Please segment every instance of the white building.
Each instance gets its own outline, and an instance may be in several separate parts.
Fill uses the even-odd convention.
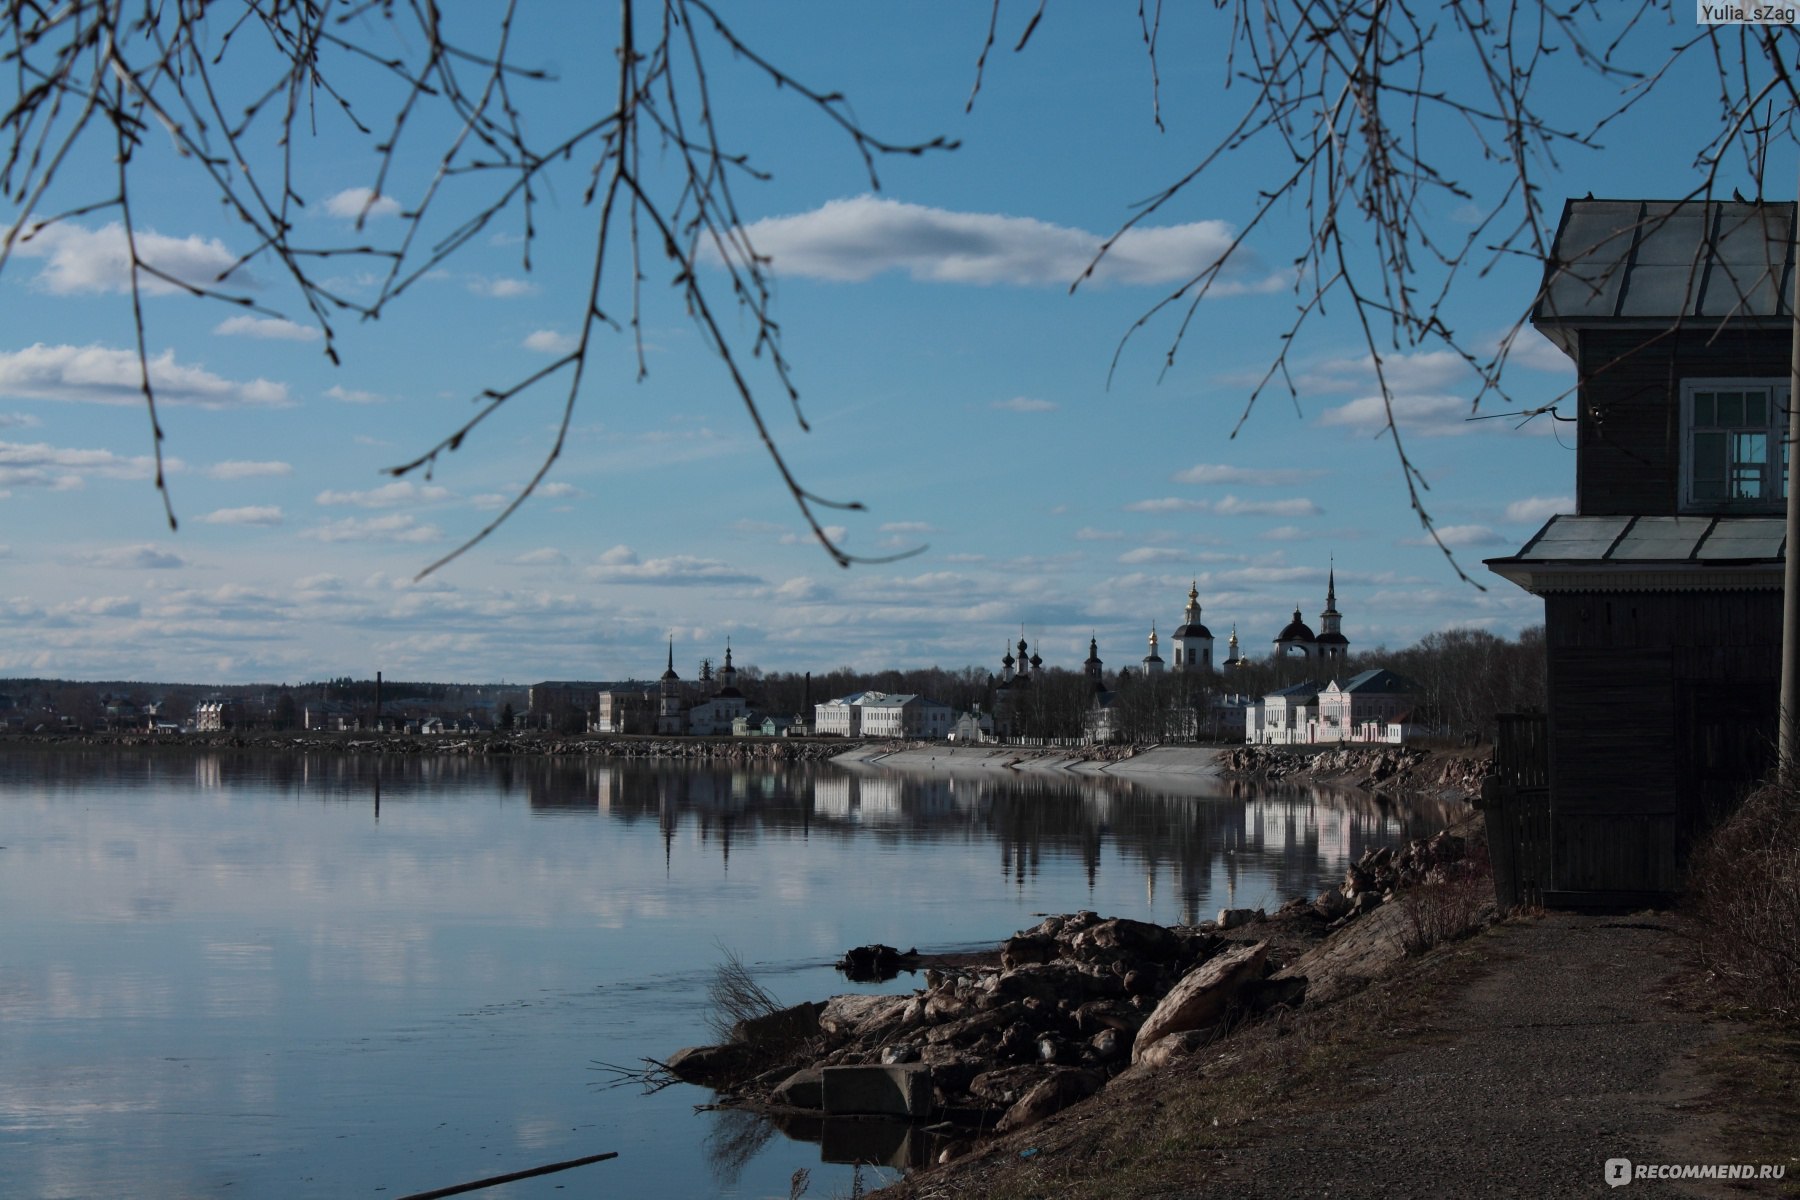
[[[815,706],[815,731],[820,734],[852,737],[942,739],[950,734],[953,714],[949,706],[922,696],[907,694],[894,695],[871,691],[831,700]]]
[[[1246,708],[1245,740],[1248,744],[1271,745],[1311,744],[1313,737],[1313,727],[1317,718],[1318,685],[1310,680],[1268,694],[1250,703]]]
[[[1372,669],[1361,673],[1341,685],[1334,681],[1318,695],[1319,724],[1316,737],[1319,742],[1397,743],[1404,739],[1416,700],[1416,688],[1410,681],[1386,669]]]

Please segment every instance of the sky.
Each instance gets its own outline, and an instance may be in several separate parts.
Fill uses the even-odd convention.
[[[957,140],[958,149],[879,161],[879,191],[838,127],[711,41],[710,98],[724,137],[766,176],[734,183],[744,231],[776,275],[773,309],[809,429],[800,429],[765,357],[746,361],[771,431],[806,489],[865,509],[819,511],[847,553],[900,560],[839,568],[812,538],[657,254],[643,262],[641,379],[630,330],[599,327],[562,456],[523,507],[482,544],[422,579],[419,572],[484,527],[533,475],[556,435],[567,375],[513,399],[427,476],[384,474],[454,430],[481,394],[551,364],[581,332],[597,211],[583,196],[593,155],[544,172],[535,197],[529,265],[516,203],[369,322],[336,317],[338,365],[281,265],[255,249],[196,163],[152,129],[131,163],[133,216],[144,255],[178,280],[226,279],[246,309],[143,278],[146,343],[161,404],[174,533],[154,487],[118,210],[101,208],[52,225],[15,249],[0,285],[0,675],[293,683],[341,675],[471,681],[654,678],[673,638],[677,670],[691,679],[702,657],[775,671],[997,665],[1022,632],[1049,665],[1077,668],[1094,636],[1109,668],[1136,663],[1151,629],[1178,626],[1191,583],[1221,648],[1232,629],[1259,656],[1297,608],[1316,626],[1329,570],[1355,652],[1465,625],[1507,636],[1542,619],[1541,603],[1484,570],[1574,501],[1572,425],[1470,418],[1475,376],[1453,355],[1432,346],[1387,356],[1397,413],[1441,538],[1474,582],[1462,581],[1411,511],[1367,352],[1348,305],[1335,302],[1287,351],[1295,395],[1277,387],[1243,415],[1293,319],[1304,211],[1285,206],[1248,233],[1164,369],[1177,326],[1165,313],[1119,346],[1139,318],[1232,243],[1289,162],[1274,144],[1238,149],[1126,239],[1071,293],[1100,243],[1226,132],[1248,103],[1244,84],[1226,88],[1223,17],[1204,5],[1169,14],[1159,35],[1157,105],[1135,4],[1055,7],[1015,53],[1034,6],[1004,7],[978,98],[965,112],[987,25],[986,5],[807,4],[723,7],[745,41],[813,88],[845,91],[862,125],[894,141]],[[428,114],[413,125],[380,194],[376,152],[323,102],[292,150],[306,243],[392,242],[432,182],[430,150],[456,131]],[[1551,220],[1566,196],[1682,196],[1698,183],[1690,156],[1717,124],[1716,84],[1676,71],[1642,109],[1543,171]],[[547,74],[514,90],[533,135],[556,137],[605,111],[616,37],[611,6],[545,3],[522,13],[512,57]],[[1529,302],[1541,268],[1518,256],[1461,279],[1446,312],[1468,345],[1495,345]],[[1427,129],[1438,160],[1474,197],[1432,215],[1453,232],[1505,182],[1457,129]],[[1568,361],[1527,328],[1504,376],[1515,405],[1555,402],[1574,384]],[[46,215],[109,195],[118,169],[105,142],[82,140],[33,212]],[[1575,116],[1618,106],[1620,84],[1571,75],[1541,83],[1552,109]],[[317,271],[346,296],[374,295],[375,262],[323,258]],[[248,51],[224,60],[218,77],[246,97],[263,87],[269,64]],[[478,173],[440,181],[440,211],[469,211],[492,184]],[[731,337],[753,333],[711,261],[700,268]],[[610,315],[630,311],[626,259],[616,255],[601,298]],[[1637,35],[1652,46],[1693,35],[1684,12]],[[282,154],[272,124],[245,135],[251,154]],[[666,183],[669,151],[649,147],[645,178]],[[392,92],[345,89],[373,112]]]

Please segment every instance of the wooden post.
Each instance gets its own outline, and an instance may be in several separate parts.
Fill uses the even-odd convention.
[[[1778,724],[1778,764],[1784,778],[1793,778],[1797,750],[1796,727],[1800,722],[1800,555],[1795,552],[1800,539],[1800,488],[1796,488],[1796,459],[1800,457],[1800,268],[1795,261],[1794,229],[1791,225],[1787,262],[1793,275],[1791,368],[1786,445],[1788,449],[1782,645],[1782,662]],[[1795,221],[1800,224],[1800,204],[1796,207]]]

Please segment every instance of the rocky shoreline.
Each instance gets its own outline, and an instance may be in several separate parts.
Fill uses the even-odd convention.
[[[1045,748],[1002,745],[955,746],[931,742],[846,740],[835,738],[674,738],[643,736],[557,735],[527,732],[430,735],[321,732],[230,731],[198,734],[96,733],[0,733],[0,749],[66,750],[128,748],[172,753],[233,751],[337,754],[361,756],[541,757],[696,761],[841,762],[856,767],[1136,775],[1215,775],[1254,780],[1327,783],[1378,793],[1433,795],[1438,798],[1473,800],[1489,767],[1486,755],[1447,754],[1408,747],[1331,748],[1310,752],[1249,746],[1157,745],[1103,745]]]
[[[511,733],[427,735],[318,732],[272,732],[255,731],[153,735],[144,733],[41,733],[0,735],[0,748],[59,750],[127,748],[164,752],[233,751],[371,756],[534,757],[666,760],[820,762],[863,749],[872,743],[834,739],[742,738],[672,738]]]
[[[924,964],[926,986],[904,995],[842,995],[740,1020],[726,1043],[680,1050],[663,1064],[674,1077],[714,1089],[717,1105],[759,1112],[796,1137],[827,1141],[854,1127],[872,1161],[911,1168],[955,1161],[990,1137],[1029,1127],[1125,1078],[1157,1072],[1283,1011],[1328,1004],[1360,987],[1406,952],[1470,932],[1493,917],[1484,857],[1464,834],[1479,831],[1477,823],[1393,850],[1370,851],[1347,870],[1343,882],[1314,898],[1295,898],[1273,914],[1232,908],[1195,927],[1166,927],[1087,911],[1050,918],[1009,938],[987,959]],[[907,958],[887,947],[862,947],[846,959]]]

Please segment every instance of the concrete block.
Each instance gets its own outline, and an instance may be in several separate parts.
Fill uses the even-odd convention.
[[[903,1122],[877,1119],[827,1119],[822,1130],[820,1157],[823,1162],[845,1164],[855,1163],[901,1169],[908,1169],[923,1165],[928,1161],[930,1139],[922,1130]]]
[[[932,1068],[922,1063],[891,1065],[860,1065],[827,1067],[823,1071],[822,1089],[823,1109],[828,1115],[864,1114],[901,1116],[921,1120],[930,1115],[933,1102]]]
[[[822,1092],[822,1072],[815,1068],[806,1068],[795,1072],[772,1091],[771,1098],[774,1102],[804,1109],[821,1109],[823,1105]]]

